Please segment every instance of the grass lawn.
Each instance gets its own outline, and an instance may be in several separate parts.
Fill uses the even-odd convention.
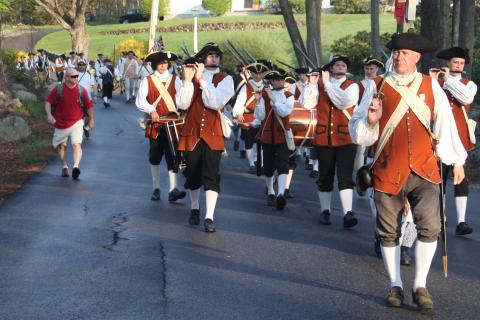
[[[199,32],[199,46],[210,41],[221,43],[227,39],[246,47],[254,53],[259,52],[267,52],[270,57],[279,58],[285,62],[294,64],[294,55],[286,29],[261,29],[259,30],[247,30]],[[322,42],[324,61],[330,54],[329,48],[333,41],[349,34],[353,34],[359,31],[370,29],[370,14],[349,15],[326,14],[322,15]],[[133,36],[147,41],[148,33],[132,35],[105,36],[100,33],[103,31],[133,28],[148,28],[148,21],[143,23],[119,24],[88,26],[88,30],[90,37],[89,55],[92,60],[100,52],[109,56],[113,56],[113,48],[116,43]],[[71,41],[69,35],[66,31],[60,31],[48,35],[40,40],[36,46],[58,53],[69,53],[71,46]],[[199,18],[199,23],[223,23],[240,21],[244,22],[267,21],[284,21],[281,15],[264,15],[263,16]],[[162,34],[166,47],[175,52],[180,52],[180,46],[184,41],[192,50],[193,46],[193,33],[168,32]],[[380,33],[392,32],[396,30],[395,20],[390,12],[380,15]],[[189,24],[193,23],[193,19],[175,19],[159,22],[159,26]],[[306,40],[306,27],[300,28],[304,41]],[[296,20],[305,19],[303,15],[297,15]],[[260,46],[264,48],[261,50],[254,49]]]

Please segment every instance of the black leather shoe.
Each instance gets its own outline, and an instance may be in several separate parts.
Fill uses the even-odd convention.
[[[330,215],[331,215],[330,211],[329,210],[325,210],[321,212],[320,219],[319,223],[325,225],[331,225]]]
[[[344,228],[350,228],[354,226],[359,222],[352,211],[350,211],[346,213],[344,216]]]
[[[285,198],[289,199],[293,198],[293,197],[290,192],[289,189],[285,189],[285,190],[284,194]]]
[[[245,159],[246,157],[246,151],[245,150],[241,150],[240,153],[240,158]]]
[[[81,172],[79,168],[78,167],[74,167],[72,171],[72,179],[75,180],[79,180],[79,176]]]
[[[275,195],[273,194],[269,194],[267,197],[267,206],[273,206],[277,205],[274,203],[276,202]]]
[[[151,200],[154,201],[159,201],[160,199],[160,189],[156,188],[153,192],[151,196]]]
[[[405,246],[401,246],[401,265],[411,265],[412,261],[411,257],[409,255],[409,251],[408,253],[409,248]]]
[[[214,222],[210,219],[206,219],[205,218],[204,223],[205,232],[210,233],[212,233],[216,231]]]
[[[422,310],[429,309],[433,309],[433,301],[432,297],[429,293],[426,288],[417,288],[416,292],[412,290],[412,294],[413,302],[417,305],[418,309]]]
[[[313,164],[311,164],[307,163],[305,169],[308,170],[313,170]]]
[[[186,196],[186,192],[185,191],[181,191],[176,188],[173,189],[173,190],[169,192],[168,196],[168,200],[169,202],[173,202],[177,200],[182,199]]]
[[[388,307],[401,307],[403,303],[404,299],[404,295],[403,290],[401,287],[395,286],[390,289],[387,296],[387,300],[386,303]]]
[[[234,144],[233,150],[236,151],[240,150],[239,149],[239,141],[235,141]]]
[[[108,103],[107,102],[103,102],[104,107],[107,108],[108,107]]]
[[[275,204],[277,210],[283,210],[287,202],[287,201],[283,194],[281,194],[276,197]]]
[[[61,176],[64,177],[70,177],[69,169],[67,168],[62,168],[62,172]]]
[[[473,230],[467,223],[463,222],[462,222],[458,224],[456,228],[456,235],[465,235],[470,234],[474,231]]]
[[[318,172],[317,170],[312,170],[309,175],[310,178],[317,178],[319,173]]]
[[[191,211],[189,219],[189,224],[192,225],[199,225],[200,221],[199,214],[200,214],[200,210],[198,209],[191,209]]]
[[[250,166],[248,170],[248,173],[251,174],[256,174],[256,167],[254,166]]]

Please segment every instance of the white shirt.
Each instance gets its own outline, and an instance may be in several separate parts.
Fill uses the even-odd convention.
[[[233,116],[236,117],[236,116],[244,113],[244,108],[247,101],[247,86],[253,84],[255,92],[257,90],[263,90],[263,81],[259,82],[257,82],[252,79],[248,81],[249,84],[244,85],[240,90],[237,96],[234,107],[233,108]]]
[[[127,58],[121,57],[119,60],[118,64],[117,65],[118,73],[121,77],[123,80],[124,67],[125,59]]]
[[[59,58],[56,58],[55,63],[55,67],[58,68],[66,67],[66,63],[63,59]]]
[[[287,98],[284,90],[272,90],[272,94],[273,98],[271,101],[271,105],[274,110],[279,117],[283,118],[289,115],[293,111],[294,103],[294,98],[295,97],[291,96]],[[252,126],[256,127],[260,126],[261,122],[266,118],[265,103],[263,96],[257,104],[254,113],[255,119],[252,123]],[[274,116],[272,113],[272,117]]]
[[[359,93],[359,89],[358,84],[354,83],[348,86],[345,90],[339,87],[346,79],[345,75],[339,79],[331,78],[330,77],[330,81],[325,84],[325,91],[329,98],[336,108],[343,110],[356,105],[358,103]],[[309,109],[315,108],[318,103],[319,95],[318,85],[314,85],[310,83],[305,87],[300,98],[300,102],[303,107]]]
[[[88,71],[84,72],[78,72],[79,78],[78,76],[78,81],[79,85],[80,85],[86,89],[91,99],[93,98],[93,88],[96,84],[95,77],[91,75]]]
[[[453,96],[457,100],[463,105],[471,104],[473,101],[477,91],[477,86],[473,81],[469,81],[466,85],[461,82],[461,74],[456,75],[450,75],[443,85],[443,89],[449,91]]]
[[[190,83],[186,86],[184,86],[184,82],[177,76],[175,79],[175,88],[176,92],[175,99],[175,103],[178,109],[187,109],[191,102],[193,94],[193,83]],[[150,104],[147,100],[148,91],[149,87],[147,77],[140,82],[139,89],[136,100],[136,105],[138,109],[142,112],[149,114],[156,110],[156,106]],[[158,78],[162,82],[167,82],[172,75],[168,71],[161,74],[156,70],[153,75]],[[185,108],[180,108],[181,105]]]
[[[77,59],[72,60],[70,57],[67,61],[67,67],[70,68],[75,68],[76,66],[76,61]]]
[[[95,69],[97,78],[98,77],[100,76],[100,70],[104,65],[104,63],[99,59],[97,59],[95,63]]]
[[[219,110],[224,107],[234,94],[234,85],[233,78],[228,75],[215,87],[212,82],[214,75],[220,72],[218,68],[212,71],[205,69],[203,73],[203,80],[200,81],[200,86],[202,90],[202,100],[205,106],[206,107],[213,110]],[[187,110],[191,103],[187,104],[177,104],[177,108]],[[191,84],[191,94],[193,97],[193,84]],[[190,97],[190,103],[192,98]]]
[[[434,99],[433,133],[439,142],[436,146],[436,151],[438,155],[446,165],[464,165],[467,154],[459,137],[455,122],[447,96],[440,86],[437,81],[432,81],[432,88]],[[367,123],[368,112],[373,96],[376,92],[376,85],[374,81],[370,81],[367,85],[362,100],[355,110],[349,123],[349,131],[354,143],[366,146],[371,146],[379,139],[379,122],[373,128]]]

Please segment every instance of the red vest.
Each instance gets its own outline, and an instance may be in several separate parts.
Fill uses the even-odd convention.
[[[252,122],[254,119],[254,112],[256,105],[256,101],[253,97],[253,99],[247,106],[246,104],[246,109],[244,106],[244,113],[243,115],[246,123]],[[254,97],[254,91],[252,86],[248,84],[246,86],[247,95],[246,93],[246,99],[245,103],[246,103],[250,100],[253,95]]]
[[[224,139],[219,112],[206,107],[205,106],[202,99],[202,91],[198,83],[194,83],[194,91],[191,104],[188,110],[183,128],[180,137],[178,150],[183,151],[192,151],[200,140],[201,139],[205,141],[211,150],[225,150]],[[221,72],[214,75],[212,81],[213,85],[216,87],[228,74]]]
[[[436,184],[441,182],[437,160],[434,154],[434,150],[429,133],[410,109],[403,117],[397,126],[373,167],[373,185],[375,189],[385,193],[395,195],[399,193],[412,171],[424,179]],[[381,136],[387,122],[401,100],[401,96],[392,87],[385,83],[383,90],[385,97],[382,103],[382,117],[379,123],[380,127],[379,136]],[[423,94],[425,98],[425,102],[430,109],[432,116],[434,111],[434,99],[432,87],[432,78],[428,76],[423,75],[423,79],[417,95]]]
[[[343,112],[343,111],[335,107],[328,96],[323,86],[319,82],[319,96],[318,103],[316,107],[317,111],[317,123],[314,138],[314,144],[318,146],[326,146],[333,147],[347,145],[353,143],[349,134],[348,125],[349,120]],[[356,82],[349,80],[345,80],[340,87],[344,90]],[[351,116],[353,113],[354,106],[353,106],[346,109]]]
[[[146,99],[148,103],[153,104],[158,98],[160,94],[152,79],[153,75],[147,77],[148,83],[148,90],[147,99]],[[159,116],[166,115],[170,113],[163,99],[161,99],[156,108],[156,110]],[[176,75],[172,75],[172,78],[169,85],[167,90],[175,103],[176,88],[175,87]],[[162,83],[165,85],[167,83]]]
[[[452,112],[455,120],[459,135],[464,147],[467,151],[471,151],[475,146],[470,140],[468,132],[468,125],[462,110],[462,104],[457,100],[455,98],[448,90],[445,90],[447,96],[449,100]],[[470,110],[470,104],[466,105],[463,105],[468,116]],[[470,81],[461,77],[460,81],[465,85]],[[444,79],[439,79],[438,81],[442,89],[445,81]]]
[[[264,91],[263,96],[264,101],[265,105],[265,116],[266,118],[262,121],[262,125],[260,129],[261,138],[261,142],[267,144],[281,144],[286,142],[285,135],[282,127],[279,123],[272,109],[270,99]],[[289,120],[289,116],[285,116],[287,117],[282,118],[282,122],[286,130],[290,129]],[[285,92],[285,96],[288,98],[292,96],[292,93],[288,92]]]

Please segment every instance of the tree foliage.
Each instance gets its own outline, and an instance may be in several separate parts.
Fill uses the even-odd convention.
[[[139,5],[139,9],[142,14],[148,16],[151,14],[152,0],[140,0]],[[158,14],[159,16],[163,16],[167,15],[169,7],[169,1],[167,0],[159,0]]]
[[[212,14],[216,16],[220,16],[226,13],[231,7],[232,0],[203,0],[202,2],[202,6],[207,10],[211,12]]]
[[[289,2],[292,8],[292,11],[297,14],[305,14],[306,12],[306,4],[305,0],[289,0]],[[267,0],[264,5],[265,10],[270,13],[279,14],[281,14],[281,8],[278,0]]]

